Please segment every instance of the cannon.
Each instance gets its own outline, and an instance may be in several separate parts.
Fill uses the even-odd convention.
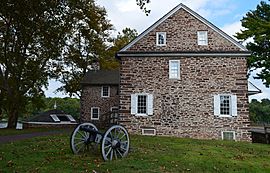
[[[122,158],[128,155],[130,142],[129,139],[129,135],[127,131],[123,126],[119,125],[115,125],[111,126],[108,130],[105,131],[105,133],[101,133],[94,124],[90,123],[82,123],[77,126],[72,133],[70,139],[70,145],[71,149],[74,154],[78,154],[83,153],[90,150],[92,147],[92,149],[99,144],[100,144],[101,152],[102,156],[105,161]]]

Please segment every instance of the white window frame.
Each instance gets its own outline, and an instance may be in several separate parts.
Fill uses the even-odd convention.
[[[60,122],[60,120],[57,116],[56,114],[51,114],[50,116],[54,121],[55,122]]]
[[[224,132],[227,133],[233,133],[233,138],[234,142],[236,139],[236,135],[235,131],[221,131],[221,136],[223,141],[224,139]]]
[[[180,60],[169,60],[169,79],[175,79],[179,80],[180,78],[180,69],[181,71],[180,66]],[[177,77],[174,77],[172,73],[172,65],[173,63],[177,63],[178,64],[178,68]]]
[[[100,112],[100,108],[98,107],[91,107],[91,120],[99,120]],[[98,109],[98,117],[96,118],[93,117],[93,111],[94,109]]]
[[[142,93],[137,93],[135,94],[131,94],[131,114],[137,116],[152,116],[153,114],[153,96],[152,94]],[[138,96],[146,96],[146,113],[138,113]]]
[[[101,97],[106,98],[110,97],[110,86],[102,86],[101,89]],[[108,95],[104,96],[104,92],[103,91],[104,87],[108,87]]]
[[[156,129],[150,128],[142,128],[142,135],[149,136],[155,136],[156,134]],[[153,134],[147,133],[144,132],[147,130],[153,130]]]
[[[197,41],[198,45],[208,45],[208,31],[197,31]]]
[[[166,42],[167,38],[166,40],[167,35],[166,37],[166,32],[156,32],[156,45],[159,46],[166,46]],[[164,39],[164,43],[163,44],[159,44],[159,35],[163,35]]]
[[[228,117],[228,118],[232,117],[236,117],[237,115],[237,96],[232,94],[217,94],[219,95],[214,95],[214,115],[220,117]],[[230,114],[228,115],[224,115],[220,113],[220,103],[221,105],[220,98],[222,96],[230,96]]]

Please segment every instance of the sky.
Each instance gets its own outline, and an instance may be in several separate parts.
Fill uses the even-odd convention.
[[[114,26],[115,31],[111,34],[115,34],[115,35],[123,29],[127,27],[135,29],[140,33],[145,30],[155,22],[180,3],[184,4],[202,16],[215,25],[228,34],[232,36],[237,32],[238,32],[242,29],[240,20],[244,17],[247,12],[251,10],[255,10],[257,5],[260,3],[260,0],[194,0],[151,0],[151,4],[147,4],[147,8],[151,10],[151,12],[148,17],[142,12],[136,4],[136,0],[96,0],[96,3],[106,9],[108,14],[108,18]],[[260,100],[263,98],[270,98],[270,89],[264,86],[261,80],[253,79],[253,76],[256,76],[256,71],[250,74],[249,80],[259,88],[263,91],[261,92],[263,93],[252,96],[250,96],[250,100],[254,98]],[[47,97],[65,97],[69,96],[62,93],[56,93],[54,92],[57,88],[61,86],[61,83],[51,80],[50,80],[48,89],[44,92]]]

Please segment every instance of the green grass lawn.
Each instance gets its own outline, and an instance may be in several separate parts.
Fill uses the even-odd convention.
[[[263,144],[255,144],[240,142],[221,141],[211,140],[201,140],[187,139],[168,137],[159,137],[131,136],[131,150],[127,158],[109,162],[102,162],[101,154],[99,149],[82,155],[73,155],[69,147],[69,134],[65,134],[34,138],[7,144],[0,144],[0,172],[53,172],[91,172],[136,173],[140,172],[144,173],[153,172],[232,172],[270,172],[270,146]]]

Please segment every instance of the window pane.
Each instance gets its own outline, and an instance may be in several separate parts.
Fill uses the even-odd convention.
[[[159,45],[166,45],[166,33],[164,32],[157,32],[156,35],[157,39],[156,37],[156,44]]]
[[[99,112],[98,108],[92,108],[92,118],[99,118]]]
[[[147,112],[147,95],[138,95],[138,96],[137,100],[138,98],[137,107],[137,113],[140,114],[146,114]]]
[[[223,132],[223,140],[234,140],[234,132]]]
[[[171,61],[170,64],[170,77],[173,78],[179,78],[179,62],[177,61]]]
[[[164,35],[163,34],[159,34],[158,37],[158,44],[164,44]]]
[[[103,92],[102,90],[103,95],[101,95],[106,97],[109,96],[109,87],[107,86],[103,86],[102,88]]]
[[[231,115],[230,104],[231,104],[230,101],[230,99],[231,101],[230,96],[220,96],[220,114],[223,115]]]
[[[208,40],[207,35],[207,31],[198,31],[197,35],[198,39],[197,37],[198,41],[198,45],[207,45],[208,43],[207,44]]]

